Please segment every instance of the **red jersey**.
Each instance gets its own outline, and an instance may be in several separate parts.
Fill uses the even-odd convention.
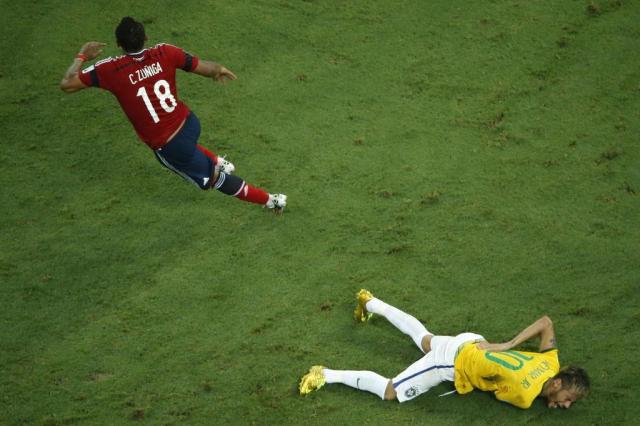
[[[189,108],[179,100],[175,80],[175,73],[178,68],[191,72],[197,67],[200,60],[177,47],[167,44],[159,44],[138,53],[106,58],[83,70],[78,77],[86,86],[99,87],[109,91],[115,96],[139,136],[151,149],[161,148],[189,115]]]

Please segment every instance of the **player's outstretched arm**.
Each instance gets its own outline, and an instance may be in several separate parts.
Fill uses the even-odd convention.
[[[102,48],[107,44],[98,42],[88,42],[85,43],[65,74],[60,84],[60,89],[67,93],[72,93],[86,88],[87,86],[83,84],[79,77],[79,71],[85,61],[94,59],[102,52]]]
[[[539,351],[543,351],[554,348],[556,345],[555,335],[551,319],[545,315],[532,324],[530,325],[509,341],[504,343],[494,343],[482,342],[477,345],[479,349],[490,351],[502,351],[509,350],[534,337],[540,337]]]
[[[195,73],[224,83],[225,79],[232,80],[236,80],[237,76],[231,71],[221,65],[211,61],[199,60],[197,67],[192,71]]]

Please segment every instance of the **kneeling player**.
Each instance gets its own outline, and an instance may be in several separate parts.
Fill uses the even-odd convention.
[[[414,342],[426,355],[391,380],[371,371],[334,370],[315,365],[302,379],[299,386],[300,394],[305,395],[327,383],[340,383],[373,393],[383,399],[403,402],[414,398],[444,381],[453,381],[457,392],[461,394],[469,393],[474,389],[493,392],[497,399],[524,409],[529,408],[537,396],[544,397],[551,408],[568,408],[576,401],[588,393],[590,384],[585,370],[575,367],[560,369],[553,326],[550,319],[544,316],[526,328],[509,342],[497,344],[488,343],[480,334],[464,333],[453,337],[433,335],[414,317],[374,297],[367,290],[362,290],[357,294],[358,302],[355,312],[356,319],[363,322],[368,320],[373,313],[383,316],[402,332],[410,336]],[[536,336],[540,337],[539,352],[511,351],[512,348]]]

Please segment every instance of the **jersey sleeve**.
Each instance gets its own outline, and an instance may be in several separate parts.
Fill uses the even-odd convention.
[[[519,408],[524,409],[529,409],[533,402],[533,399],[528,400],[524,398],[518,393],[513,391],[508,385],[504,385],[499,387],[494,393],[497,400],[508,403]]]
[[[199,63],[199,58],[193,55],[178,47],[168,44],[162,46],[169,58],[171,63],[175,66],[176,69],[181,69],[188,72],[192,72],[196,68]]]
[[[546,360],[550,363],[551,369],[556,374],[558,373],[560,369],[560,365],[558,353],[558,349],[557,348],[553,348],[543,352],[543,355]]]
[[[85,86],[92,87],[100,87],[100,81],[99,83],[98,73],[94,65],[92,65],[82,70],[79,74],[79,78]]]
[[[112,57],[107,57],[82,70],[79,75],[80,80],[87,86],[100,88],[106,90],[111,90],[110,86],[114,69],[113,65],[114,63]]]

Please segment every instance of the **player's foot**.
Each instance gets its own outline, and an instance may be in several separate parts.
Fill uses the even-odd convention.
[[[287,196],[283,194],[269,194],[269,199],[265,205],[266,208],[273,209],[276,214],[281,214],[287,204]]]
[[[217,159],[216,167],[221,171],[227,174],[231,174],[235,171],[235,167],[234,164],[228,161],[222,156],[218,156]]]
[[[306,395],[313,391],[321,388],[326,382],[323,372],[324,367],[319,365],[311,367],[308,373],[302,377],[299,386],[299,391],[301,395]]]
[[[369,320],[373,314],[367,311],[366,307],[366,303],[372,299],[373,297],[372,293],[365,289],[361,289],[356,295],[357,300],[358,304],[355,309],[354,314],[356,321],[361,322],[365,322]]]

